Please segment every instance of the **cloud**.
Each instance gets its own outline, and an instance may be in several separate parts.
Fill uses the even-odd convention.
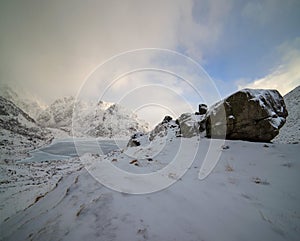
[[[48,103],[59,97],[76,93],[86,76],[99,64],[112,56],[128,50],[147,47],[155,47],[173,49],[183,48],[184,52],[201,61],[206,52],[213,48],[213,43],[216,43],[222,28],[222,19],[228,12],[225,4],[218,6],[223,2],[206,0],[196,1],[191,0],[149,1],[128,0],[124,1],[100,1],[92,0],[87,3],[76,0],[59,0],[47,1],[29,0],[25,1],[2,1],[0,9],[1,21],[0,25],[2,38],[0,47],[1,53],[0,65],[1,81],[18,85],[22,88],[29,89]],[[198,13],[205,4],[207,11]]]
[[[297,0],[287,0],[283,2],[284,1],[278,0],[251,0],[253,1],[248,1],[244,6],[241,11],[242,16],[243,16],[251,20],[256,24],[258,24],[264,26],[273,22],[277,22],[279,20],[283,20],[281,19],[284,15],[284,17],[288,17],[287,14],[290,14],[293,9],[297,10],[298,7],[299,9],[299,1]]]
[[[201,63],[205,63],[206,55],[215,50],[215,46],[222,41],[221,36],[224,30],[225,21],[231,10],[233,2],[232,0],[224,1],[218,1],[203,0],[201,1],[194,1],[194,4],[186,5],[182,10],[182,17],[178,23],[179,29],[179,44],[182,45],[185,50],[186,54],[194,58]]]
[[[207,74],[196,63],[185,57],[176,53],[159,49],[142,49],[137,51],[131,51],[112,59],[104,64],[99,66],[91,76],[87,79],[78,96],[79,99],[88,99],[96,101],[103,100],[118,103],[133,110],[138,110],[143,116],[139,116],[151,122],[151,125],[156,124],[167,114],[176,118],[182,113],[196,111],[198,104],[203,102],[211,104],[220,99],[220,97],[215,86]],[[142,107],[143,111],[140,111]]]
[[[237,81],[238,89],[246,88],[265,89],[276,89],[283,95],[284,95],[299,85],[300,85],[300,72],[299,68],[300,64],[300,38],[296,38],[293,42],[289,41],[284,43],[277,48],[278,51],[281,55],[281,64],[275,68],[272,72],[265,76],[261,78],[256,79],[250,82],[244,79]]]

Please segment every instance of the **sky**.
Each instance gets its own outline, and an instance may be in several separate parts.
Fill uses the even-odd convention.
[[[300,84],[300,0],[250,0],[188,0],[152,1],[126,0],[122,1],[108,0],[44,0],[12,0],[8,1],[0,0],[0,82],[22,90],[49,104],[57,98],[76,94],[85,89],[87,94],[99,96],[106,87],[105,80],[98,77],[96,86],[90,85],[90,79],[103,63],[115,60],[115,64],[110,71],[109,78],[116,77],[115,72],[122,74],[120,70],[132,71],[137,65],[146,68],[156,62],[161,69],[169,67],[176,72],[175,76],[161,72],[160,76],[152,71],[125,75],[113,85],[106,101],[118,101],[126,99],[126,93],[131,93],[135,88],[139,90],[135,99],[125,104],[142,112],[145,118],[154,115],[158,118],[167,113],[172,114],[182,111],[187,111],[187,104],[195,109],[195,102],[205,101],[211,95],[222,98],[242,88],[267,88],[278,89],[282,96]],[[179,77],[186,70],[180,64],[186,61],[186,57],[177,61],[178,54],[171,61],[166,50],[154,57],[145,50],[142,57],[129,58],[120,65],[116,58],[122,53],[144,48],[166,49],[177,52],[191,59],[201,67],[203,76],[197,82],[196,78],[190,82],[204,89],[200,90],[207,98],[194,98],[182,84]],[[142,98],[149,95],[158,96],[152,106]],[[158,92],[144,87],[154,84],[162,84]],[[207,78],[201,79],[206,73],[214,87],[205,89]],[[144,109],[136,106],[136,102],[141,102],[140,106],[149,106]],[[172,92],[173,98],[165,97]],[[193,71],[190,75],[195,75],[197,71]],[[90,88],[82,88],[88,84]],[[187,80],[191,79],[186,75]]]

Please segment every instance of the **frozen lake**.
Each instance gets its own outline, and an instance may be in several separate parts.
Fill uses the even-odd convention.
[[[31,157],[21,160],[20,161],[24,162],[54,160],[59,160],[66,159],[83,155],[85,153],[90,153],[104,155],[114,150],[122,148],[127,144],[127,140],[101,140],[79,139],[74,139],[70,138],[68,139],[57,139],[47,146],[35,150],[29,153]]]

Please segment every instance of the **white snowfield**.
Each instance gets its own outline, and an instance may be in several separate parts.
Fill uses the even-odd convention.
[[[173,185],[163,190],[153,193],[141,195],[131,195],[110,190],[98,182],[89,174],[85,168],[79,170],[74,168],[65,172],[61,172],[62,167],[71,166],[78,166],[73,158],[68,162],[55,162],[53,167],[60,171],[62,178],[55,187],[52,182],[50,190],[45,196],[41,195],[32,206],[11,216],[0,224],[1,240],[110,240],[155,240],[159,241],[178,240],[224,240],[299,240],[300,232],[300,191],[299,186],[300,178],[299,145],[254,143],[239,141],[226,141],[226,145],[220,149],[221,157],[216,167],[208,177],[202,181],[198,179],[198,173],[210,140],[201,138],[199,148],[195,160],[184,176],[180,177],[175,173],[169,173],[168,178],[178,180]],[[116,152],[107,156],[106,160],[119,167],[135,173],[146,173],[165,166],[174,154],[181,138],[177,138],[166,144],[166,148],[150,159],[138,159],[138,165],[131,163],[134,158],[121,153]],[[1,217],[7,210],[16,208],[4,201],[2,197],[9,197],[2,191],[8,192],[13,185],[23,185],[15,181],[22,172],[15,166],[16,173],[5,177],[6,183],[1,183],[1,204],[6,203],[1,208]],[[26,174],[36,180],[41,179],[47,182],[48,165],[41,165],[37,172],[38,165],[26,168],[36,170]],[[92,163],[101,160],[96,156],[86,154],[82,159]],[[38,185],[33,180],[29,189],[35,189]],[[155,149],[149,150],[144,156],[154,154]],[[186,161],[195,156],[191,153],[186,155]],[[8,171],[6,166],[1,168],[2,174]],[[51,180],[57,174],[52,174]]]

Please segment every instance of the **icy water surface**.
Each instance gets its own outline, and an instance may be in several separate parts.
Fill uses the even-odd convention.
[[[73,139],[58,139],[53,141],[50,145],[44,147],[30,152],[30,157],[20,161],[39,161],[54,160],[58,160],[67,159],[71,157],[76,157],[84,154],[85,153],[101,154],[106,154],[114,150],[118,149],[122,146],[126,145],[126,141],[103,140],[97,140],[99,141],[85,139],[81,139],[75,140],[75,144]]]

